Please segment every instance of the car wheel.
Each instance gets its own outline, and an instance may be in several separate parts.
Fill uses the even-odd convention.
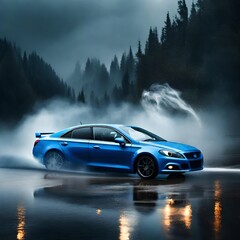
[[[154,158],[150,156],[142,156],[137,160],[136,165],[136,170],[139,176],[144,179],[152,179],[156,177],[158,173],[158,169],[157,164]]]
[[[58,170],[63,168],[64,164],[64,160],[63,156],[60,152],[56,151],[51,151],[47,153],[45,157],[45,161],[44,162],[47,169],[54,170]]]

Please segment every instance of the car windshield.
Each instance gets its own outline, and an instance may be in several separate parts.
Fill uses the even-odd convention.
[[[119,127],[132,138],[137,141],[166,141],[166,140],[144,129],[138,127],[134,127],[122,126],[123,127]]]

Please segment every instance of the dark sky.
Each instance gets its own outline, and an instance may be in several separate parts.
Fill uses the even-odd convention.
[[[119,57],[123,52],[128,50],[131,45],[135,51],[137,45],[137,41],[141,40],[145,42],[150,26],[157,26],[160,32],[168,10],[172,17],[176,14],[177,4],[177,0],[0,0],[0,38],[4,37],[14,42],[24,50],[28,52],[36,51],[41,56],[52,65],[61,78],[66,78],[71,74],[77,60],[79,60],[83,68],[88,57],[96,57],[108,65],[115,54]],[[186,1],[191,3],[191,0]]]

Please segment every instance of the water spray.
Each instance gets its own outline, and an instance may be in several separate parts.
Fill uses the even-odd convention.
[[[175,112],[185,113],[186,114],[193,117],[201,127],[201,121],[197,114],[190,105],[185,102],[181,97],[181,93],[178,91],[174,89],[167,83],[161,85],[159,84],[154,84],[147,90],[143,91],[141,101],[142,105],[146,111],[154,112],[158,114],[163,115]]]

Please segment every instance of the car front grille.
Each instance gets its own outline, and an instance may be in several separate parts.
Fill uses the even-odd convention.
[[[183,163],[182,165],[181,163],[181,167],[183,170],[188,169],[189,169],[189,165],[187,163]]]
[[[197,160],[193,161],[189,161],[190,165],[191,170],[192,169],[195,169],[202,168],[202,160]]]
[[[185,157],[188,159],[196,159],[200,157],[201,156],[201,152],[191,152],[187,153],[184,153]]]

